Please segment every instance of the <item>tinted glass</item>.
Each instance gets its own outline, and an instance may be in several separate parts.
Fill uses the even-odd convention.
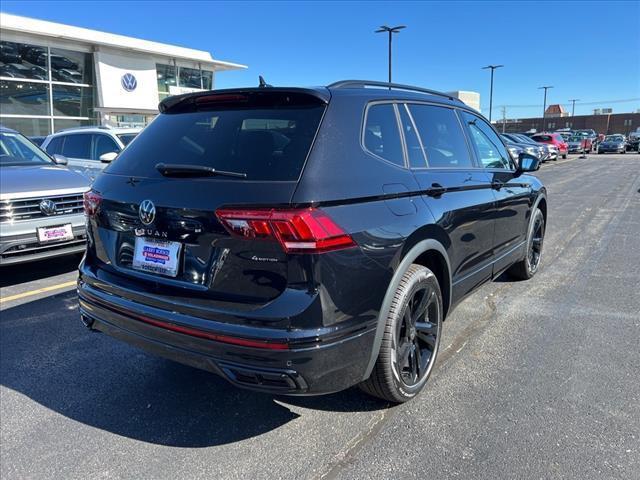
[[[47,135],[51,133],[51,124],[49,119],[35,118],[0,117],[0,122],[3,126],[10,128],[28,136],[36,136]],[[4,111],[4,106],[0,106],[0,110]]]
[[[469,168],[473,167],[468,148],[460,123],[455,113],[452,109],[427,105],[412,104],[409,107],[417,127],[426,154],[428,166],[434,168]]]
[[[19,165],[46,164],[52,163],[47,156],[37,147],[28,140],[17,134],[7,133],[0,133],[0,166]]]
[[[553,140],[553,137],[549,135],[535,135],[531,138],[535,141],[542,142],[548,142]]]
[[[47,51],[46,47],[39,46],[28,44],[3,41],[0,44],[0,76],[4,77],[43,80],[48,80],[48,66]]]
[[[63,155],[70,158],[89,159],[91,158],[90,149],[91,151],[91,141],[92,137],[91,134],[72,134],[64,136],[65,138],[63,149]]]
[[[462,115],[468,128],[472,142],[475,148],[478,157],[482,165],[486,168],[497,168],[512,169],[512,160],[500,138],[486,122],[480,118],[463,111]]]
[[[202,71],[202,76],[203,84],[202,88],[209,90],[213,88],[213,72],[209,71]]]
[[[397,105],[400,113],[401,125],[404,134],[408,156],[409,164],[412,168],[424,168],[427,166],[425,157],[412,121],[407,111],[407,107],[404,105]]]
[[[158,91],[162,93],[169,93],[169,86],[177,86],[175,66],[170,65],[156,64],[157,77]]]
[[[133,133],[129,134],[119,134],[117,135],[120,140],[124,145],[126,147],[137,135],[136,133]]]
[[[325,106],[307,105],[292,107],[230,109],[173,114],[161,114],[132,142],[108,168],[110,173],[130,175],[160,176],[155,167],[157,163],[203,165],[221,170],[247,173],[247,180],[284,181],[298,178],[316,132]]]
[[[182,67],[179,67],[179,85],[182,87],[194,88],[198,89],[202,88],[200,70]]]
[[[118,153],[120,152],[120,148],[112,138],[107,135],[101,134],[94,134],[94,153],[93,160],[99,160],[101,155],[113,152]]]
[[[62,149],[64,137],[53,137],[49,143],[46,147],[46,151],[51,155],[57,154],[61,154],[62,153]]]
[[[50,58],[52,77],[53,81],[90,85],[93,84],[93,68],[92,55],[88,53],[52,48]]]
[[[404,159],[398,126],[396,118],[394,106],[391,104],[380,104],[372,106],[368,109],[364,133],[364,146],[368,151],[397,165],[404,166]]]
[[[93,87],[79,87],[53,84],[53,116],[64,116],[87,117],[91,116],[93,112]]]
[[[49,115],[49,87],[47,84],[26,82],[6,81],[0,81],[0,102],[2,114],[33,115]]]

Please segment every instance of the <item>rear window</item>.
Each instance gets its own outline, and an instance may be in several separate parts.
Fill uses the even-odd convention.
[[[553,139],[552,136],[548,135],[537,135],[532,137],[534,140],[539,141],[545,142],[554,140]]]
[[[145,176],[160,176],[155,167],[158,163],[208,166],[220,170],[245,173],[247,181],[290,181],[298,179],[324,111],[324,105],[287,106],[231,108],[172,114],[161,114],[121,153],[117,160],[107,167],[107,172],[115,174]]]
[[[130,134],[118,134],[117,136],[121,141],[125,147],[138,135],[136,133],[132,133]]]

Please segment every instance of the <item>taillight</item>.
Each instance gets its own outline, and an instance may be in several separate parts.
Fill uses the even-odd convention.
[[[102,200],[102,197],[97,193],[93,191],[88,191],[83,194],[83,201],[85,214],[90,217],[96,214]]]
[[[324,212],[314,208],[302,209],[276,210],[277,209],[263,210],[222,209],[216,210],[216,215],[224,226],[231,234],[248,239],[276,239],[287,253],[319,253],[356,246],[354,240]]]

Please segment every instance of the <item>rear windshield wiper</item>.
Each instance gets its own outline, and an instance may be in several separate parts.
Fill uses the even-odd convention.
[[[172,177],[197,177],[220,176],[224,176],[238,178],[247,178],[247,173],[219,170],[209,166],[182,164],[171,164],[159,163],[154,166],[163,176]]]

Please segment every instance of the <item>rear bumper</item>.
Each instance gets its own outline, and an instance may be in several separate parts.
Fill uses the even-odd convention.
[[[273,393],[293,395],[307,395],[331,393],[342,390],[362,381],[371,355],[376,326],[369,324],[342,329],[338,328],[288,331],[235,325],[196,318],[151,307],[103,292],[81,280],[78,284],[82,319],[86,326],[159,356],[215,373],[240,387]],[[265,344],[259,347],[233,343],[247,341]],[[277,349],[265,345],[280,345]]]

